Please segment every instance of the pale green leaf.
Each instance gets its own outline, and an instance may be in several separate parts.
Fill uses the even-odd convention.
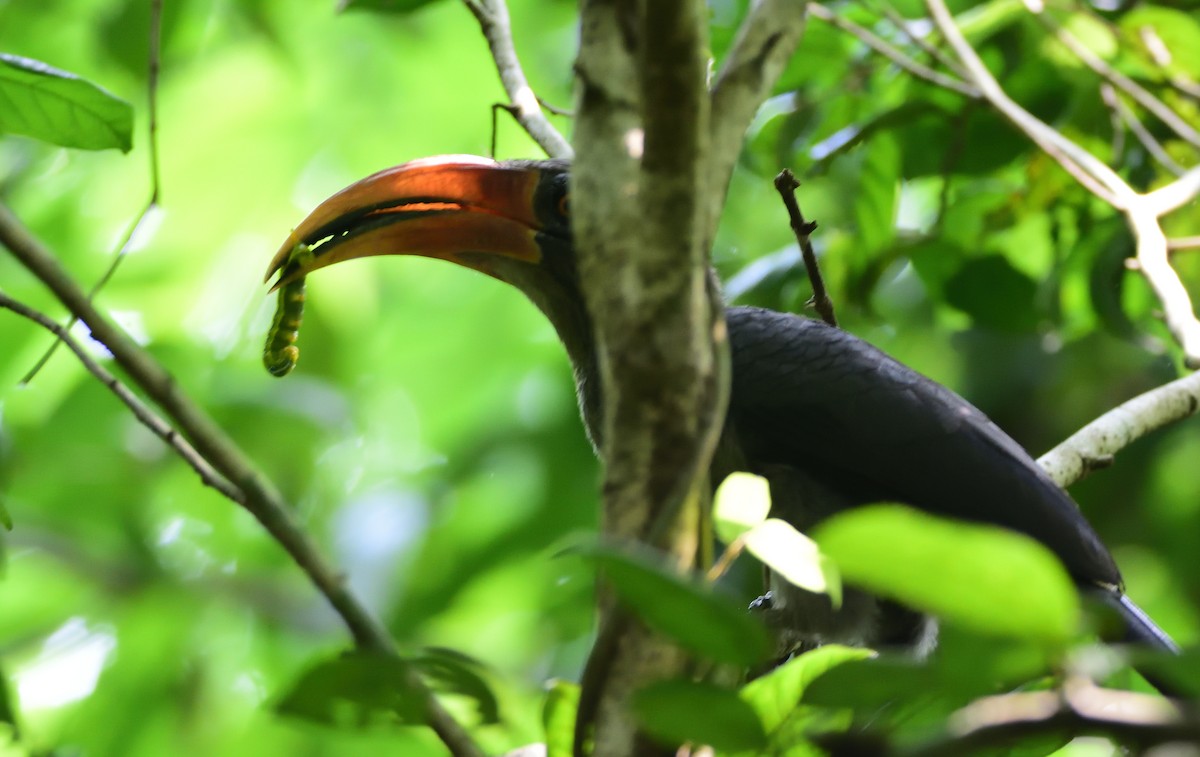
[[[1024,535],[996,527],[948,520],[900,505],[875,505],[840,513],[821,524],[813,534],[822,551],[834,559],[845,581],[913,607],[988,633],[1063,643],[1077,630],[1080,616],[1079,600],[1074,584],[1057,558],[1045,546]]]
[[[840,607],[842,598],[841,581],[836,565],[822,553],[815,542],[794,528],[790,523],[772,517],[744,534],[743,539],[748,551],[773,571],[795,586],[813,592],[829,595],[834,607]]]
[[[727,544],[761,523],[767,518],[772,503],[767,479],[747,472],[734,472],[725,478],[717,489],[714,500],[714,526],[718,537]]]
[[[60,146],[94,150],[117,148],[126,152],[131,148],[133,111],[129,103],[116,97],[105,90],[73,74],[59,70],[36,60],[0,53],[0,133],[21,134]]]

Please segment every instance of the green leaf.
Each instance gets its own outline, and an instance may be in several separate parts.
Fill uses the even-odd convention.
[[[1069,639],[1078,627],[1080,613],[1078,592],[1060,562],[1046,547],[1024,535],[996,527],[947,520],[900,505],[875,505],[841,513],[820,524],[814,536],[822,551],[834,559],[845,581],[919,610],[929,612],[983,632],[1060,643]]]
[[[895,235],[895,219],[898,201],[901,163],[900,153],[896,140],[890,135],[879,135],[869,143],[860,173],[860,182],[855,202],[854,213],[863,253],[876,252],[890,245]]]
[[[754,709],[734,692],[707,683],[674,680],[657,682],[636,692],[630,701],[633,711],[645,730],[661,742],[672,747],[687,743],[695,745],[709,745],[720,751],[736,751],[760,749],[766,745],[766,735]]]
[[[117,148],[126,153],[131,148],[133,113],[131,105],[97,86],[72,74],[51,67],[39,61],[0,53],[0,101],[5,104],[0,110],[0,133],[21,134],[66,147],[94,150]]]
[[[321,662],[306,671],[299,680],[282,698],[276,708],[280,713],[336,727],[359,728],[381,724],[423,724],[426,720],[425,700],[422,692],[408,684],[414,669],[403,660],[393,656],[355,650],[334,659]]]
[[[355,10],[363,10],[403,14],[408,14],[441,0],[338,0],[338,11]]]
[[[461,695],[473,700],[484,723],[493,724],[499,722],[499,704],[494,692],[482,673],[485,669],[483,663],[458,651],[439,647],[427,647],[407,660],[425,677],[429,684],[439,691]]]
[[[3,498],[0,496],[0,524],[8,531],[12,531],[14,525],[10,514],[4,504]]]
[[[793,585],[812,592],[829,595],[835,609],[841,607],[842,591],[840,577],[835,564],[821,553],[816,543],[786,522],[773,517],[758,525],[743,536],[747,550],[772,570]]]
[[[1192,77],[1200,76],[1200,21],[1194,12],[1150,5],[1141,5],[1120,17],[1119,26],[1132,38],[1139,38],[1143,27],[1151,27],[1170,54],[1170,61],[1166,66],[1166,70],[1178,73],[1183,72]]]
[[[574,757],[574,738],[576,718],[580,696],[580,687],[576,684],[555,679],[546,695],[542,713],[542,719],[545,735],[546,757]]]
[[[725,478],[716,491],[714,499],[714,525],[718,539],[729,545],[740,536],[766,520],[771,504],[769,485],[765,478],[745,472],[734,472]]]
[[[648,625],[673,639],[682,646],[710,660],[745,667],[761,662],[771,653],[772,645],[766,630],[759,621],[731,598],[718,594],[708,584],[681,576],[668,569],[657,555],[596,544],[572,550],[599,565],[619,597]]]
[[[925,695],[934,690],[936,677],[929,667],[907,656],[891,655],[868,660],[865,655],[859,658],[843,660],[839,666],[833,666],[823,675],[810,682],[803,693],[803,701],[807,704],[827,707],[869,710],[891,703],[903,701]]]
[[[1032,279],[1015,269],[1007,259],[999,255],[990,255],[967,261],[945,284],[946,302],[970,315],[978,326],[1008,332],[1029,332],[1036,328],[1040,319],[1036,303],[1037,285]]]
[[[870,650],[830,644],[799,655],[746,685],[740,691],[740,697],[753,707],[765,729],[770,733],[776,730],[792,715],[811,684],[832,669],[842,664],[871,657],[875,654]]]

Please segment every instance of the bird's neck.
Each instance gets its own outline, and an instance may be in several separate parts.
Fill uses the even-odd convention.
[[[588,437],[597,452],[601,449],[603,417],[603,400],[597,356],[591,321],[580,302],[577,308],[563,309],[547,307],[546,303],[539,302],[535,302],[547,316],[565,347],[573,370],[580,412]]]

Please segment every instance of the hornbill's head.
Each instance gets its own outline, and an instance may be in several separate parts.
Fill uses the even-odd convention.
[[[291,233],[270,264],[265,278],[279,274],[274,287],[284,286],[316,270],[349,259],[380,255],[414,255],[445,259],[488,274],[520,289],[547,315],[567,349],[575,370],[585,422],[594,431],[597,403],[591,326],[580,290],[569,217],[568,163],[561,161],[498,161],[466,155],[450,155],[417,160],[375,173],[351,185],[325,200]],[[300,244],[308,248],[304,255],[293,254]]]

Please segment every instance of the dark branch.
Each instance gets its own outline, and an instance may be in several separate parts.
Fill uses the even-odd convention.
[[[797,239],[813,290],[813,296],[810,302],[825,322],[834,327],[838,326],[832,301],[828,295],[811,242],[811,234],[817,227],[816,222],[805,222],[795,197],[795,191],[800,185],[790,170],[785,169],[777,175],[774,183],[788,211],[791,227]]]

